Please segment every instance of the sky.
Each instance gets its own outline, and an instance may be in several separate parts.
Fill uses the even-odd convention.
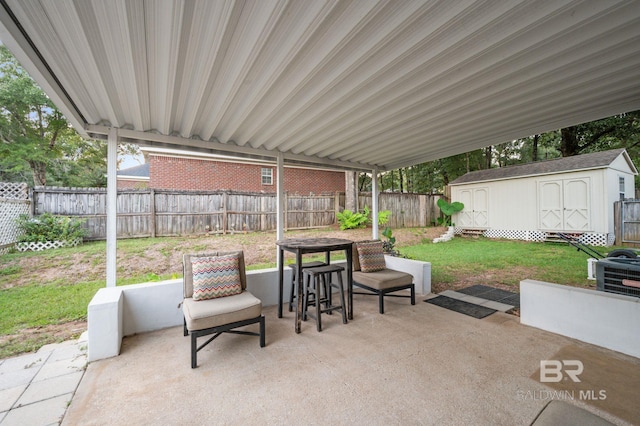
[[[136,156],[129,155],[119,156],[117,160],[121,160],[118,170],[122,170],[144,164],[144,159],[141,154]]]

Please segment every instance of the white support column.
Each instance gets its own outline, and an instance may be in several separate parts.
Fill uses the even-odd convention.
[[[285,209],[284,202],[285,199],[284,194],[284,157],[282,153],[278,153],[277,162],[276,184],[277,198],[276,214],[277,216],[277,240],[280,240],[284,238],[284,213]]]
[[[113,127],[109,129],[108,139],[107,168],[107,224],[106,228],[107,232],[106,239],[107,243],[106,264],[106,287],[116,287],[116,281],[117,228],[117,178],[116,180],[117,166],[118,129]]]
[[[372,172],[372,239],[379,239],[378,218],[378,212],[379,208],[378,203],[378,172],[376,168]]]

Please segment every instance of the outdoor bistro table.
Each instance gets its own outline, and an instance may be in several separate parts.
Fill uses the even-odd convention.
[[[345,239],[333,238],[292,238],[292,239],[277,240],[278,252],[279,278],[279,291],[278,318],[282,318],[283,306],[283,283],[284,251],[295,252],[297,268],[296,267],[297,276],[296,280],[297,286],[298,302],[297,304],[295,329],[296,333],[300,333],[301,329],[301,323],[303,304],[299,302],[303,293],[303,278],[302,257],[303,254],[324,252],[326,255],[326,263],[330,264],[330,252],[344,250],[346,255],[347,266],[348,312],[348,319],[353,319],[353,301],[352,268],[352,250],[353,241]]]

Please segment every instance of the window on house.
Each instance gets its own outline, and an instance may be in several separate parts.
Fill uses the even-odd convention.
[[[619,197],[620,201],[624,201],[625,197],[625,178],[623,177],[619,177]]]
[[[261,183],[264,185],[272,185],[273,183],[273,169],[269,168],[262,168],[261,171]]]

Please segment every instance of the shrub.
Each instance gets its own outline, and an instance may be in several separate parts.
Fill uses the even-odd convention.
[[[388,222],[392,213],[390,210],[384,210],[378,212],[378,225],[381,226],[386,225]]]
[[[363,228],[368,224],[371,223],[370,211],[367,205],[365,206],[362,213],[357,212],[355,213],[350,210],[346,209],[336,214],[337,219],[340,225],[340,230]],[[387,224],[392,213],[390,210],[378,211],[378,225],[381,226]]]
[[[346,209],[336,214],[337,219],[340,225],[340,229],[343,230],[361,228],[365,227],[369,221],[369,209],[365,206],[363,213],[356,212],[356,214],[350,210]]]
[[[81,227],[84,222],[83,220],[66,217],[59,217],[46,213],[39,216],[31,218],[27,215],[23,214],[16,220],[21,232],[18,242],[34,242],[59,241],[69,241],[84,237],[87,231]]]

